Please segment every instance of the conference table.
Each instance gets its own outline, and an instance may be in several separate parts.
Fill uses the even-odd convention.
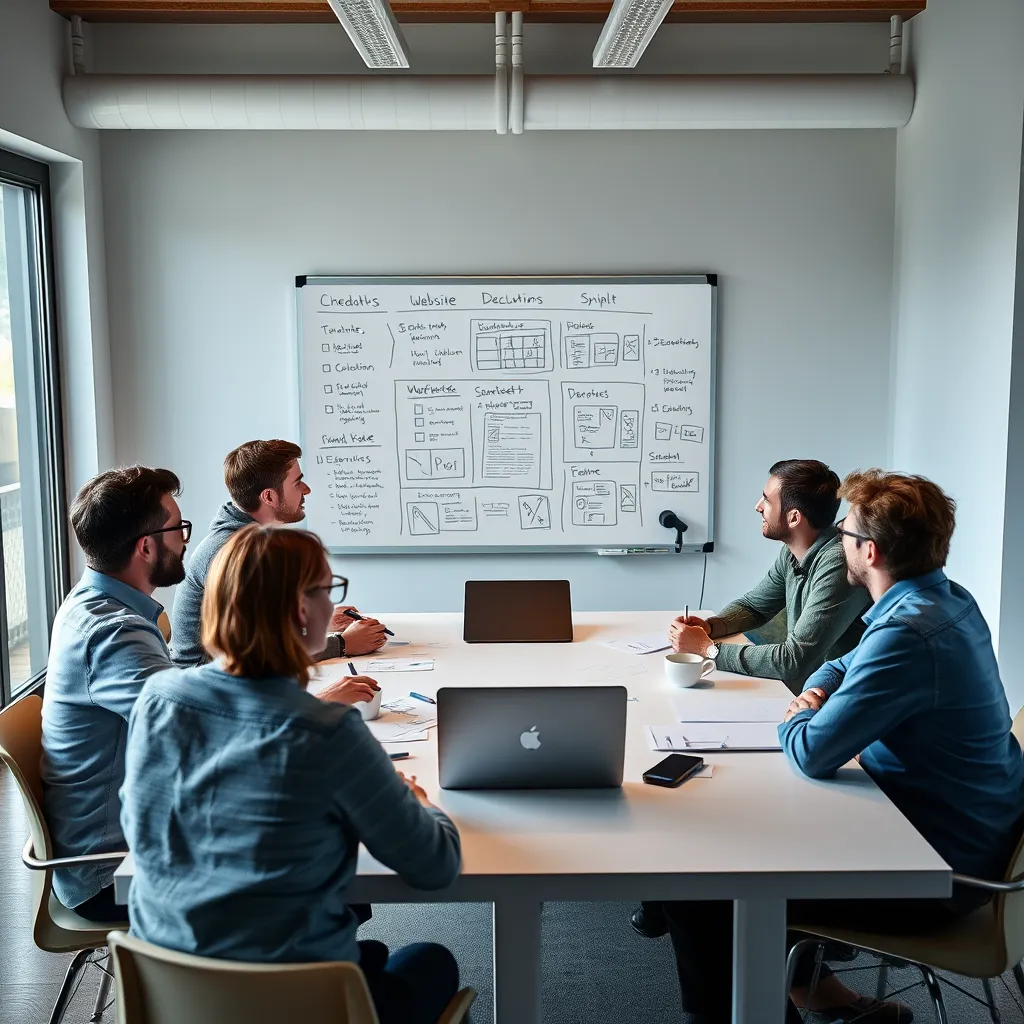
[[[462,641],[461,613],[405,613],[379,616],[407,646],[388,647],[371,658],[434,659],[433,671],[378,673],[384,704],[415,691],[432,697],[441,686],[549,686],[624,685],[628,694],[624,784],[621,789],[561,791],[451,791],[438,788],[436,729],[427,740],[397,744],[413,755],[396,766],[417,778],[432,800],[454,819],[462,836],[463,871],[447,890],[426,893],[411,888],[362,849],[350,896],[353,903],[488,902],[493,904],[494,1024],[537,1024],[540,1020],[542,903],[549,901],[729,900],[734,902],[733,1024],[783,1024],[785,1002],[786,900],[803,899],[947,897],[951,891],[951,870],[855,762],[841,769],[834,780],[814,781],[802,776],[780,752],[720,752],[702,754],[714,773],[671,789],[642,784],[642,773],[667,755],[652,751],[645,726],[674,722],[673,694],[663,672],[664,652],[636,656],[607,647],[604,642],[663,631],[676,612],[574,613],[574,642],[559,644],[474,645]],[[789,695],[781,681],[714,672],[705,692],[756,698]],[[130,856],[115,874],[116,898],[125,903],[133,869]],[[347,673],[347,661],[323,665],[330,679]],[[357,668],[370,658],[355,658]]]

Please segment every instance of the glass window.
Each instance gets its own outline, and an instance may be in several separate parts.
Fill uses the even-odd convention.
[[[50,248],[48,167],[0,151],[0,509],[2,560],[0,568],[0,706],[32,682],[45,670],[52,617],[66,589],[67,540],[63,522],[64,493],[52,289],[52,262]]]

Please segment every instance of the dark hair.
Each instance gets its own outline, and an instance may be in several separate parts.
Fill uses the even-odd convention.
[[[897,581],[922,575],[945,566],[955,525],[956,502],[935,484],[922,476],[888,473],[878,469],[851,473],[842,484],[841,494],[856,512],[860,531],[874,542],[885,559],[885,567],[891,577]]]
[[[770,468],[770,475],[779,478],[781,485],[780,494],[781,510],[784,514],[791,510],[799,511],[812,527],[821,530],[833,524],[840,505],[839,491],[840,479],[828,466],[817,460],[790,459],[777,462]]]
[[[283,440],[269,440],[255,440],[242,444],[228,454],[224,461],[224,473],[226,486],[235,504],[244,511],[251,513],[259,509],[261,492],[269,488],[279,493],[292,464],[303,455],[299,445]]]
[[[171,470],[134,465],[110,470],[91,479],[79,490],[70,508],[70,521],[76,537],[86,557],[87,564],[99,572],[110,573],[123,570],[130,562],[135,544],[139,538],[166,525],[168,516],[162,502],[166,495],[178,496],[182,487],[178,478]]]

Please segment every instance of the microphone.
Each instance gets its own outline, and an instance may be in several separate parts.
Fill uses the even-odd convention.
[[[675,549],[676,553],[680,553],[682,545],[682,535],[688,528],[687,524],[680,519],[672,510],[663,510],[659,516],[659,522],[664,528],[676,530],[676,545]]]

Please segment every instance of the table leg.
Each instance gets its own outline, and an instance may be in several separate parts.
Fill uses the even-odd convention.
[[[517,899],[495,901],[493,908],[493,958],[494,1024],[540,1024],[541,968],[541,902]]]
[[[782,900],[750,899],[734,901],[733,991],[733,1024],[782,1024],[785,1012],[786,901]]]

